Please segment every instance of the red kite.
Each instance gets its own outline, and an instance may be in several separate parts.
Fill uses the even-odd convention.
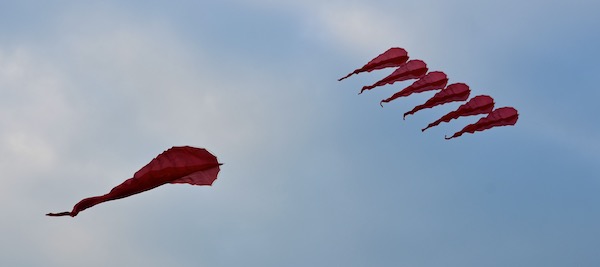
[[[473,133],[476,131],[481,131],[495,127],[502,126],[508,126],[516,124],[518,118],[518,114],[517,110],[511,107],[503,107],[495,110],[490,113],[485,117],[480,119],[476,123],[468,125],[461,130],[450,137],[445,137],[447,140],[458,137],[465,133]]]
[[[448,122],[453,119],[456,119],[462,116],[469,116],[473,115],[486,114],[492,111],[494,107],[494,100],[490,96],[484,95],[473,97],[473,98],[466,103],[460,106],[457,110],[450,112],[434,122],[429,124],[426,128],[422,129],[422,132],[429,128],[437,125],[443,122]]]
[[[470,90],[467,84],[461,83],[456,83],[449,85],[438,93],[437,93],[423,104],[417,106],[410,111],[404,113],[404,119],[407,115],[411,115],[423,109],[430,108],[452,102],[461,101],[466,101],[470,94]]]
[[[404,97],[416,93],[433,90],[441,90],[423,104],[417,106],[404,114],[404,118],[421,110],[456,101],[466,101],[470,95],[470,88],[465,83],[455,83],[447,86],[448,78],[445,73],[439,71],[427,73],[428,69],[427,64],[421,60],[410,60],[406,51],[402,48],[394,47],[381,54],[359,69],[338,80],[338,82],[354,74],[392,67],[399,67],[391,74],[371,85],[363,86],[359,94],[366,90],[370,90],[376,87],[412,79],[418,79],[414,83],[380,102],[381,106],[400,97]],[[493,99],[485,94],[473,98],[456,110],[449,113],[422,129],[422,132],[429,128],[436,126],[442,122],[447,122],[462,116],[488,114],[488,117],[483,118],[475,124],[469,125],[449,139],[459,136],[466,132],[482,131],[493,127],[505,125],[514,125],[519,117],[515,108],[503,108],[496,112],[492,113],[495,104]]]
[[[376,87],[381,86],[388,84],[392,84],[399,81],[403,81],[407,80],[420,78],[426,74],[428,70],[426,63],[421,60],[410,60],[400,66],[392,73],[386,77],[372,85],[368,86],[364,86],[359,94],[366,90],[369,90]]]
[[[128,179],[119,185],[115,187],[108,193],[104,195],[87,198],[82,200],[76,204],[71,212],[51,213],[45,214],[48,216],[64,216],[68,215],[72,217],[76,216],[79,212],[98,204],[104,202],[123,198],[149,190],[168,183],[174,184],[183,183],[194,185],[212,185],[220,170],[217,158],[205,149],[186,146],[181,147],[173,147],[160,154],[149,163],[134,174],[133,178]]]
[[[448,81],[447,75],[444,73],[439,71],[435,71],[427,74],[419,79],[409,86],[402,90],[396,93],[390,97],[381,101],[380,104],[383,107],[382,103],[386,103],[398,98],[408,96],[413,93],[417,93],[422,92],[433,90],[439,90],[443,89],[446,85]]]
[[[383,53],[371,60],[367,64],[344,77],[339,79],[338,81],[345,79],[354,74],[357,74],[363,72],[372,72],[370,71],[391,67],[398,67],[403,64],[406,63],[409,57],[408,56],[407,51],[402,48],[395,47],[389,49]]]

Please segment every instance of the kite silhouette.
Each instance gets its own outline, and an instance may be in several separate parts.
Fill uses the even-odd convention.
[[[403,119],[421,110],[452,102],[466,101],[470,95],[471,91],[468,85],[464,83],[455,83],[447,85],[449,80],[446,74],[440,71],[429,72],[426,62],[416,59],[410,60],[405,48],[393,47],[371,60],[367,64],[338,80],[341,81],[355,74],[393,67],[397,68],[389,75],[371,85],[363,86],[359,94],[377,87],[408,80],[417,79],[413,84],[385,99],[381,100],[380,104],[383,108],[383,103],[387,103],[399,98],[426,91],[439,90],[436,94],[424,103],[405,113]],[[445,136],[446,140],[458,137],[465,133],[473,133],[477,131],[483,131],[494,127],[515,125],[519,116],[518,111],[512,107],[505,107],[494,110],[494,99],[486,94],[474,97],[454,111],[447,114],[425,127],[422,131],[438,125],[442,122],[448,122],[459,117],[485,114],[487,116],[474,123],[466,126],[460,131],[449,137]]]
[[[180,147],[173,147],[160,154],[149,163],[134,174],[133,178],[128,179],[119,185],[115,187],[108,193],[104,195],[86,198],[77,203],[70,212],[51,213],[45,214],[48,216],[69,216],[73,217],[83,210],[104,202],[123,198],[149,190],[168,183],[173,184],[210,185],[215,181],[220,170],[220,164],[216,157],[205,149],[186,146]]]
[[[361,68],[357,69],[353,72],[344,77],[339,79],[338,81],[344,80],[354,74],[357,74],[363,72],[372,72],[370,71],[391,67],[398,67],[407,62],[408,58],[407,51],[402,48],[395,47],[389,49],[369,62]]]
[[[461,83],[455,83],[448,86],[437,93],[423,104],[417,106],[410,111],[404,113],[403,119],[405,119],[407,115],[411,115],[423,109],[431,108],[436,106],[441,105],[452,102],[463,101],[467,100],[470,95],[470,89],[467,84]]]
[[[442,122],[448,122],[454,119],[464,116],[471,116],[476,115],[487,114],[493,110],[495,104],[493,98],[489,96],[485,95],[480,95],[474,97],[464,104],[460,106],[454,111],[450,112],[434,122],[429,124],[426,128],[422,129],[423,132],[427,129],[438,125]]]
[[[461,136],[464,133],[473,133],[476,131],[482,131],[496,126],[500,126],[513,125],[517,122],[518,118],[517,110],[511,107],[502,107],[504,108],[499,108],[489,113],[486,117],[482,118],[478,121],[476,123],[465,126],[462,130],[456,133],[450,137],[445,137],[447,140]]]

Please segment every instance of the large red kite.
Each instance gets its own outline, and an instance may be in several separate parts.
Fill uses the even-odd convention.
[[[49,213],[45,215],[52,216],[64,216],[68,215],[74,217],[80,212],[95,205],[108,201],[123,198],[149,190],[168,183],[174,184],[181,183],[196,185],[212,185],[220,170],[217,158],[205,149],[186,146],[180,147],[173,147],[160,154],[149,163],[134,174],[133,178],[128,179],[119,185],[115,187],[107,194],[84,199],[75,205],[71,212]]]

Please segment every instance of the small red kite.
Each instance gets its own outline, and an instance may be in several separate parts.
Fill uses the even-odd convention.
[[[338,81],[344,80],[354,74],[357,74],[363,72],[370,72],[374,70],[382,69],[390,67],[398,67],[403,64],[407,62],[408,58],[409,58],[406,50],[398,47],[394,47],[389,49],[375,58],[368,62],[367,64],[344,77],[339,79]]]
[[[436,126],[442,122],[448,122],[452,120],[452,119],[456,119],[462,116],[469,116],[473,115],[486,114],[492,111],[494,107],[494,101],[492,97],[485,95],[480,95],[473,98],[466,103],[460,106],[457,110],[450,112],[434,122],[429,124],[426,128],[422,129],[422,132],[429,128]]]
[[[370,90],[375,87],[382,86],[388,84],[392,84],[396,82],[420,78],[426,74],[428,70],[427,66],[425,62],[421,60],[410,60],[400,66],[392,73],[386,77],[372,85],[368,86],[364,86],[359,94],[366,90]]]
[[[417,106],[404,114],[404,118],[421,110],[456,101],[466,101],[471,93],[470,88],[465,83],[455,83],[447,86],[448,78],[444,72],[438,71],[428,73],[428,66],[423,60],[409,60],[408,53],[402,48],[395,47],[389,49],[370,61],[365,65],[337,81],[340,81],[354,74],[392,67],[399,67],[389,75],[371,85],[363,86],[359,94],[377,87],[413,79],[418,79],[414,83],[380,102],[381,106],[398,98],[421,92],[433,90],[441,90],[423,104]],[[492,111],[495,104],[493,99],[485,94],[473,98],[456,110],[448,113],[421,130],[424,131],[431,127],[437,126],[442,122],[448,122],[459,117],[483,114],[489,114],[476,123],[466,127],[461,131],[446,139],[456,138],[466,132],[482,131],[493,127],[507,125],[514,125],[519,117],[515,108],[504,108]]]
[[[461,101],[466,101],[470,94],[470,90],[467,84],[461,83],[456,83],[449,85],[438,93],[437,93],[423,104],[417,106],[410,111],[404,113],[404,119],[407,115],[411,115],[423,109],[430,108],[452,102]]]
[[[446,141],[447,140],[458,137],[465,133],[473,133],[476,131],[483,131],[494,127],[503,126],[508,126],[515,125],[518,119],[519,114],[518,114],[517,110],[512,107],[503,107],[495,110],[490,113],[485,117],[480,119],[475,123],[465,126],[461,131],[457,132],[451,137],[445,137]]]
[[[402,90],[396,93],[390,97],[381,101],[380,104],[383,108],[383,102],[387,103],[400,97],[408,96],[414,93],[418,93],[433,90],[439,90],[443,89],[446,85],[448,81],[447,75],[444,73],[439,71],[435,71],[427,74],[419,79],[409,86]]]
[[[84,199],[75,205],[71,212],[49,213],[45,215],[50,216],[64,216],[68,215],[72,217],[76,216],[79,212],[98,204],[104,202],[123,198],[149,190],[168,183],[174,184],[181,183],[196,185],[212,185],[220,170],[220,164],[217,160],[217,158],[205,149],[186,146],[180,147],[173,147],[160,154],[149,163],[134,174],[133,178],[128,179],[119,185],[115,187],[107,194]]]

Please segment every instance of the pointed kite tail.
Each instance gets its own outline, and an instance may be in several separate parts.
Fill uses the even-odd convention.
[[[340,81],[341,81],[355,74],[357,74],[361,71],[358,71],[361,69],[358,69],[354,71],[339,79],[337,80]]]
[[[418,106],[414,108],[410,111],[404,113],[403,116],[403,120],[405,120],[406,116],[411,115],[412,115],[418,111],[422,109],[418,108],[423,105],[419,105],[421,106]]]
[[[421,128],[422,132],[423,132],[428,129],[435,126],[440,125],[438,124],[442,122],[439,120],[438,120],[434,122],[429,124],[428,126],[422,129]]]
[[[458,132],[453,135],[449,137],[446,135],[445,134],[445,138],[446,140],[450,140],[450,139],[458,137],[462,135],[462,133],[460,132]]]
[[[68,216],[66,215],[70,216],[70,212],[61,212],[59,213],[47,213],[46,216],[56,217],[63,216]]]
[[[80,212],[86,209],[101,203],[110,200],[104,195],[102,196],[99,196],[87,198],[82,200],[74,206],[73,210],[71,212],[49,213],[45,215],[53,217],[65,216],[69,216],[74,217]]]
[[[429,128],[439,125],[442,122],[448,122],[453,119],[457,117],[458,113],[457,111],[453,111],[443,116],[439,119],[431,123],[426,127],[422,129],[422,133],[423,132]]]
[[[390,97],[381,101],[380,102],[380,106],[384,107],[383,106],[382,103],[388,103],[398,98],[407,96],[411,94],[403,90],[401,91],[396,93]]]
[[[377,83],[376,84],[368,86],[363,86],[360,92],[358,93],[361,94],[366,90],[370,90],[378,86]]]

